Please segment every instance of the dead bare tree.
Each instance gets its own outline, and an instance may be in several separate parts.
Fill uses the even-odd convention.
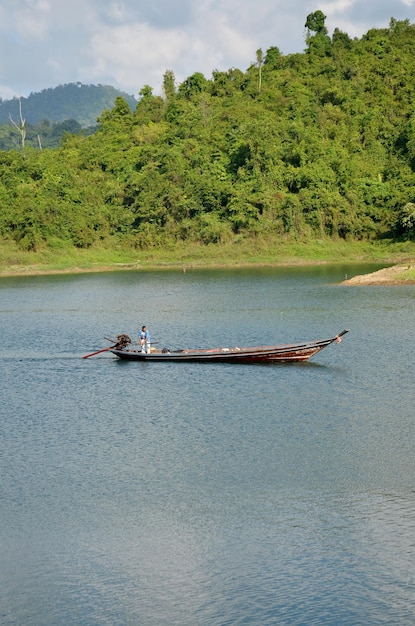
[[[11,122],[16,128],[19,132],[21,136],[22,153],[23,152],[24,152],[25,145],[26,131],[26,121],[23,117],[22,112],[22,106],[21,99],[20,97],[18,98],[19,102],[19,109],[20,121],[20,125],[15,122],[10,113],[9,116]]]

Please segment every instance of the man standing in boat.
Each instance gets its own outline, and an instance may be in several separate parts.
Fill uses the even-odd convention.
[[[140,331],[139,340],[141,347],[141,351],[148,354],[150,353],[150,342],[151,340],[149,332],[146,327],[145,324]]]

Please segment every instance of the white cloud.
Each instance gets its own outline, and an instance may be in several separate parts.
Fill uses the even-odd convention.
[[[93,64],[82,68],[84,73],[99,82],[102,75],[112,77],[117,84],[124,85],[128,92],[137,93],[144,83],[149,83],[153,87],[156,82],[161,83],[163,72],[176,60],[182,55],[188,46],[186,35],[176,31],[161,33],[145,24],[134,24],[121,26],[111,29],[104,29],[94,35],[91,41],[91,56],[94,60]]]
[[[82,66],[82,73],[99,82],[101,76],[106,76],[118,85],[122,85],[130,93],[136,94],[144,84],[150,84],[156,91],[160,90],[164,73],[168,69],[172,69],[179,83],[198,70],[209,77],[214,69],[228,69],[242,60],[244,68],[249,65],[255,54],[255,43],[252,38],[244,36],[232,27],[226,15],[220,14],[209,14],[202,10],[195,15],[193,25],[187,30],[180,28],[163,29],[153,27],[145,23],[136,23],[110,28],[106,27],[95,33],[90,42],[90,57],[94,63]]]
[[[118,22],[122,22],[128,18],[128,10],[126,6],[122,3],[118,2],[113,2],[115,3],[111,3],[108,9],[108,14],[109,18],[116,20]]]
[[[9,100],[13,98],[17,95],[15,90],[9,87],[8,85],[4,85],[0,84],[0,98],[5,100]]]
[[[43,39],[49,28],[50,4],[45,0],[40,0],[37,2],[29,2],[26,8],[24,5],[14,13],[14,26],[17,34],[25,41],[33,41],[35,42]]]
[[[330,34],[336,27],[354,37],[359,37],[371,28],[386,27],[391,17],[415,22],[415,0],[324,0],[319,4],[311,0],[236,0],[123,0],[6,0],[0,0],[0,96],[8,99],[11,94],[24,95],[63,83],[76,82],[110,84],[136,96],[144,84],[150,84],[157,93],[160,89],[164,72],[168,69],[174,72],[179,83],[198,70],[210,78],[213,69],[224,70],[234,67],[244,70],[255,60],[256,49],[261,48],[264,52],[271,46],[278,46],[283,54],[303,51],[305,47],[305,22],[308,14],[320,8],[327,16],[326,25]]]
[[[328,16],[336,15],[341,14],[353,7],[357,2],[357,0],[333,0],[335,1],[321,2],[319,5],[321,11]]]

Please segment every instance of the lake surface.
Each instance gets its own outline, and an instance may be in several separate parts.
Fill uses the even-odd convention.
[[[343,287],[338,282],[377,267],[322,267],[308,268],[94,274],[0,279],[0,625],[89,625],[192,626],[207,625],[414,625],[415,617],[415,286]],[[254,365],[120,362],[107,353],[84,360],[81,356],[109,345],[104,338],[127,332],[135,341],[140,326],[146,323],[157,346],[169,348],[259,345],[326,338],[350,328],[340,345],[333,344],[305,364]]]

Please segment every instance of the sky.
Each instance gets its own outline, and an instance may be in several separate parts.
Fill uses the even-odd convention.
[[[178,85],[195,72],[201,72],[210,79],[214,70],[225,71],[231,68],[245,70],[256,61],[256,51],[261,48],[264,53],[272,46],[277,46],[283,55],[304,51],[306,31],[304,26],[308,14],[320,9],[326,16],[325,24],[331,36],[335,27],[353,37],[360,37],[370,29],[388,27],[391,17],[415,23],[415,0],[113,0],[0,0],[0,98],[5,100],[34,93],[63,84],[80,82],[89,85],[110,85],[137,98],[144,85],[151,86],[155,95],[160,94],[164,72],[172,69]]]

